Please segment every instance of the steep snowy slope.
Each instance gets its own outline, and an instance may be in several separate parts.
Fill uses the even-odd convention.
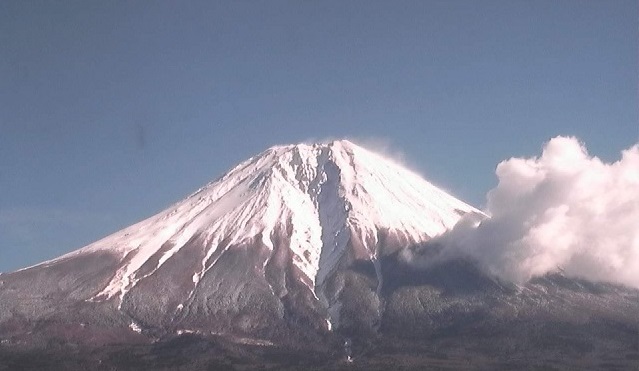
[[[466,213],[482,213],[472,207],[452,197],[403,167],[345,140],[321,144],[276,146],[242,163],[220,178],[159,214],[116,233],[84,248],[42,265],[101,251],[117,254],[120,264],[109,284],[89,300],[100,301],[118,297],[121,304],[129,291],[142,280],[151,279],[155,272],[191,243],[195,235],[201,243],[196,247],[204,251],[200,263],[193,267],[191,292],[227,250],[258,238],[262,244],[273,251],[277,233],[291,234],[287,237],[293,264],[303,273],[302,281],[315,294],[334,269],[348,246],[353,246],[355,257],[376,261],[379,248],[378,239],[382,233],[394,235],[396,248],[423,241],[450,228]],[[268,257],[262,263],[264,268],[269,262]]]

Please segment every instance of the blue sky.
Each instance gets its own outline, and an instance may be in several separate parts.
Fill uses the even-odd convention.
[[[486,192],[495,185],[494,167],[504,158],[537,155],[543,143],[555,135],[574,135],[585,141],[591,153],[610,161],[639,139],[637,104],[638,1],[429,1],[327,1],[106,2],[0,1],[0,202],[0,271],[9,271],[69,252],[162,210],[241,161],[272,145],[313,139],[348,137],[388,145],[391,152],[402,153],[408,164],[431,181],[473,205],[483,206]]]

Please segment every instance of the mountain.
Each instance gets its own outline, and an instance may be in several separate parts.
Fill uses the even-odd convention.
[[[345,352],[363,354],[378,348],[402,354],[396,347],[421,354],[447,354],[453,367],[466,350],[470,354],[494,354],[498,346],[519,347],[556,351],[556,343],[566,342],[567,352],[576,354],[586,349],[594,359],[606,353],[620,353],[609,362],[635,362],[637,336],[633,339],[639,311],[639,292],[630,288],[567,278],[559,273],[535,279],[522,288],[482,273],[471,261],[455,260],[424,269],[411,266],[401,258],[403,249],[427,250],[427,241],[453,227],[463,217],[480,220],[488,216],[442,191],[406,168],[345,140],[329,143],[275,146],[243,162],[218,179],[160,213],[67,255],[12,273],[0,275],[0,340],[6,345],[49,349],[52,341],[98,348],[107,344],[136,344],[153,348],[186,336],[197,336],[197,342],[215,341],[232,358],[247,350],[235,347],[259,347],[301,354],[329,354],[332,360],[343,360]],[[519,355],[523,349],[510,349],[508,354]],[[319,363],[332,369],[337,364]],[[257,356],[256,365],[265,360]]]

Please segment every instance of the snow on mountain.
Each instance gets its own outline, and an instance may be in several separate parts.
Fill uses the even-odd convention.
[[[293,263],[307,279],[304,283],[317,299],[318,289],[335,268],[349,243],[353,244],[357,256],[376,262],[380,231],[391,231],[405,246],[427,240],[451,228],[464,214],[481,212],[442,191],[412,172],[393,162],[343,139],[323,144],[302,144],[273,147],[237,166],[220,178],[162,212],[77,251],[44,264],[98,251],[107,251],[120,257],[121,265],[108,285],[90,300],[100,301],[119,296],[121,304],[125,296],[139,281],[151,276],[195,236],[204,237],[205,255],[192,277],[194,288],[228,248],[259,237],[264,245],[273,251],[276,234],[284,230],[289,233]]]
[[[95,356],[103,359],[104,344],[117,344],[128,353],[131,344],[151,343],[160,345],[150,353],[154,355],[170,348],[202,365],[224,353],[203,351],[192,342],[206,339],[206,348],[239,349],[233,360],[248,356],[271,362],[290,353],[296,361],[313,352],[325,352],[327,358],[351,353],[340,344],[353,339],[353,354],[375,356],[402,351],[430,355],[435,347],[452,355],[467,354],[468,349],[484,349],[501,362],[506,348],[513,360],[541,359],[539,365],[564,364],[566,354],[580,361],[574,365],[581,368],[590,356],[595,369],[605,363],[628,369],[637,359],[637,315],[639,311],[639,289],[549,274],[516,286],[485,273],[470,259],[451,259],[422,267],[406,263],[404,252],[413,252],[426,260],[433,245],[423,242],[450,229],[466,214],[470,223],[486,215],[442,191],[402,166],[344,140],[324,144],[276,146],[242,163],[222,177],[156,215],[72,253],[20,271],[0,275],[0,339],[3,344],[54,344],[54,350],[77,354],[78,343],[96,347]],[[255,346],[273,347],[275,356],[256,358]],[[118,350],[113,358],[130,359]],[[69,352],[58,344],[71,343]]]

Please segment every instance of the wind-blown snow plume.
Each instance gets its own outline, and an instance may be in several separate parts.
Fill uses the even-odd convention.
[[[533,158],[514,158],[501,162],[496,168],[499,184],[487,194],[487,212],[491,217],[480,222],[467,219],[457,224],[453,230],[440,236],[426,246],[429,253],[419,258],[413,257],[418,264],[463,256],[476,260],[483,269],[504,279],[522,283],[533,277],[562,269],[566,275],[597,281],[609,281],[639,287],[639,144],[622,152],[621,160],[609,164],[588,154],[585,146],[574,137],[555,137],[545,144],[541,156]]]

